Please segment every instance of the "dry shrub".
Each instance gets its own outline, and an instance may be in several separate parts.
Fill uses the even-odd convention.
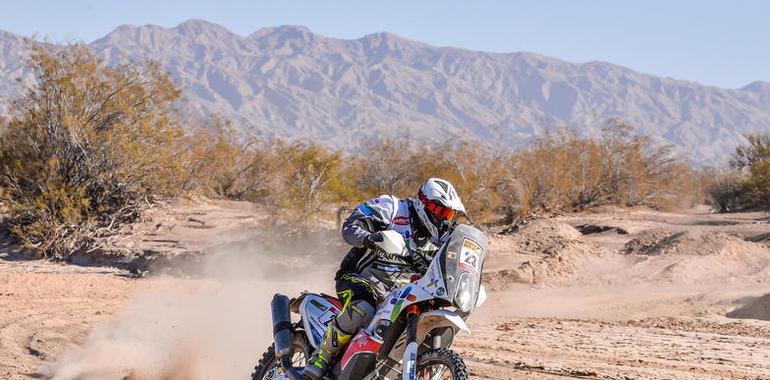
[[[697,180],[688,162],[674,156],[670,146],[654,144],[649,137],[633,135],[631,126],[610,119],[603,129],[603,136],[598,142],[601,151],[597,158],[601,163],[600,182],[601,196],[608,198],[605,203],[629,206],[643,205],[655,208],[671,209],[691,206],[695,203]]]
[[[748,179],[746,183],[746,188],[748,200],[749,203],[756,207],[765,209],[770,208],[770,160],[765,160],[767,161],[758,162],[751,166]]]
[[[510,176],[514,182],[507,191],[515,192],[516,208],[518,213],[525,216],[532,213],[560,211],[573,211],[608,204],[626,206],[642,205],[657,208],[670,208],[688,206],[694,202],[693,191],[694,183],[689,166],[686,162],[673,158],[668,147],[656,147],[647,137],[631,135],[631,127],[621,124],[610,123],[605,127],[602,139],[581,138],[570,135],[551,136],[535,141],[530,148],[512,155]]]
[[[407,141],[387,139],[381,141],[371,142],[364,146],[364,153],[353,157],[349,161],[347,173],[351,175],[346,179],[359,190],[361,196],[387,194],[403,194],[417,191],[414,187],[421,179],[415,171],[415,165],[420,165],[416,156],[416,149]]]
[[[738,146],[730,162],[730,166],[734,170],[727,172],[707,171],[704,177],[706,202],[719,212],[737,211],[743,209],[758,208],[765,209],[770,207],[770,133],[750,134],[746,136],[746,142]]]
[[[706,190],[705,199],[706,203],[712,207],[716,212],[726,212],[738,210],[745,207],[745,178],[741,173],[733,171],[727,172],[712,170],[707,170],[704,178]]]
[[[353,189],[344,182],[342,178],[341,156],[339,152],[331,151],[321,146],[299,142],[287,146],[281,149],[281,156],[285,159],[286,165],[283,175],[283,189],[281,199],[284,209],[288,210],[293,221],[298,222],[303,230],[312,229],[314,222],[318,221],[326,203],[339,203],[349,199]]]
[[[274,194],[277,187],[276,174],[281,169],[284,159],[281,153],[285,144],[281,141],[262,142],[252,138],[248,139],[240,138],[228,120],[216,116],[201,125],[196,126],[186,138],[184,144],[188,149],[185,156],[188,188],[207,196],[264,203]]]
[[[751,134],[746,136],[747,142],[738,147],[731,162],[731,166],[747,176],[743,185],[743,201],[747,207],[767,208],[770,207],[770,133],[764,133],[762,134]]]
[[[480,142],[448,142],[428,148],[417,149],[407,142],[399,142],[392,139],[367,145],[364,154],[349,157],[344,169],[345,175],[342,179],[350,184],[351,191],[345,194],[343,198],[360,200],[382,194],[393,194],[400,197],[414,197],[419,187],[428,177],[441,177],[453,183],[463,198],[470,215],[489,216],[502,203],[499,190],[500,184],[505,181],[503,174],[505,166],[505,155],[492,152]],[[481,145],[486,149],[478,149]]]
[[[350,177],[343,177],[341,153],[331,150],[319,145],[302,142],[291,143],[278,139],[263,141],[253,138],[241,138],[228,121],[217,116],[192,129],[182,144],[188,148],[182,157],[187,171],[187,188],[193,192],[213,197],[250,201],[267,208],[275,217],[271,220],[276,223],[280,217],[304,230],[313,228],[313,222],[319,220],[328,204],[336,204],[355,198],[356,188],[349,184]]]
[[[747,169],[762,163],[770,161],[770,133],[746,134],[746,143],[738,146],[730,162],[731,167],[740,170]]]
[[[458,143],[449,142],[438,146],[433,150],[424,150],[414,155],[413,162],[419,163],[415,169],[417,178],[410,188],[410,197],[417,193],[417,187],[426,179],[430,177],[440,177],[448,180],[452,183],[463,198],[469,216],[481,220],[487,220],[500,213],[507,215],[511,199],[504,190],[508,189],[509,171],[508,161],[509,152],[496,151],[480,142],[463,141]]]
[[[168,77],[154,63],[134,63],[108,68],[82,45],[51,51],[38,47],[30,62],[38,81],[12,108],[13,117],[0,126],[0,206],[8,213],[14,234],[49,257],[63,258],[77,250],[88,249],[95,236],[135,219],[142,207],[158,196],[173,196],[188,192],[260,203],[279,216],[307,231],[340,203],[356,201],[386,193],[412,198],[425,178],[442,177],[453,182],[462,196],[470,215],[486,222],[509,223],[543,212],[579,210],[606,204],[668,208],[689,205],[698,186],[687,163],[673,158],[668,147],[655,147],[647,137],[633,136],[629,127],[615,121],[606,125],[602,139],[580,138],[570,134],[541,138],[522,151],[493,150],[479,142],[450,142],[417,147],[398,139],[369,144],[362,155],[349,156],[314,144],[240,137],[229,122],[216,116],[183,132],[171,108],[179,94]],[[736,161],[751,174],[747,183],[754,200],[768,200],[767,140],[757,139],[738,153]]]
[[[101,229],[109,229],[135,218],[139,209],[152,194],[174,194],[179,190],[182,166],[172,148],[183,133],[174,125],[170,105],[180,95],[168,76],[154,63],[134,63],[111,68],[106,66],[81,44],[64,49],[48,50],[37,46],[29,62],[38,82],[11,106],[12,116],[0,133],[0,181],[4,190],[2,194],[14,233],[29,246],[38,248],[46,256],[60,258],[75,250],[86,248],[91,238]]]
[[[549,136],[533,141],[528,149],[517,152],[501,150],[496,151],[481,142],[450,142],[417,149],[410,145],[397,144],[392,141],[369,145],[365,155],[350,158],[345,169],[346,177],[360,199],[378,194],[389,193],[404,197],[411,197],[425,178],[438,177],[447,179],[457,187],[471,216],[485,222],[509,223],[541,213],[580,210],[606,204],[626,206],[644,205],[650,207],[667,209],[692,206],[698,198],[698,180],[686,161],[674,158],[669,147],[654,145],[648,137],[631,135],[632,128],[611,120],[605,127],[602,139],[581,138],[569,133]]]

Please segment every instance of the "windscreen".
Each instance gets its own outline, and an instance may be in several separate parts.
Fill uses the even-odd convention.
[[[485,235],[477,229],[468,225],[460,224],[454,230],[446,247],[444,269],[448,296],[454,300],[455,305],[459,307],[462,311],[469,312],[473,309],[477,300],[484,260],[487,253],[488,241]]]

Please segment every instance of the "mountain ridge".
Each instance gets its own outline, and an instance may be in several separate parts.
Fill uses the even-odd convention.
[[[481,52],[455,47],[438,47],[385,32],[369,34],[356,39],[340,39],[319,35],[302,26],[265,27],[243,37],[220,25],[202,20],[188,20],[174,27],[123,25],[88,45],[110,65],[128,59],[155,59],[168,71],[183,90],[185,113],[202,117],[215,113],[231,118],[240,130],[258,135],[291,138],[307,138],[352,152],[360,148],[360,141],[405,136],[421,144],[459,136],[518,148],[553,129],[570,128],[580,135],[599,136],[603,121],[617,117],[634,126],[636,132],[650,135],[656,142],[673,144],[679,153],[688,154],[697,164],[722,164],[746,132],[770,130],[770,83],[757,81],[738,89],[723,89],[694,82],[654,76],[603,61],[576,63],[530,52],[504,53]],[[0,57],[0,90],[4,94],[15,91],[3,67],[15,67],[14,75],[23,75],[13,61],[24,53],[18,47]],[[0,52],[4,47],[12,34],[0,32]]]

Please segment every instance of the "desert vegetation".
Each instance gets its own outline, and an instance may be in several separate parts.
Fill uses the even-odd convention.
[[[182,167],[176,157],[174,141],[181,139],[182,131],[174,121],[170,106],[179,96],[169,77],[153,63],[144,63],[107,67],[83,46],[77,45],[68,49],[48,50],[38,47],[28,62],[38,82],[13,104],[13,116],[0,129],[0,182],[2,186],[2,201],[14,234],[28,246],[55,257],[86,246],[89,238],[136,218],[142,206],[152,201],[154,195],[171,195],[179,189]]]
[[[48,257],[65,258],[72,252],[91,249],[93,239],[137,218],[143,209],[161,200],[192,194],[251,201],[269,209],[286,222],[308,230],[318,218],[330,219],[339,206],[387,192],[408,198],[426,177],[441,176],[453,182],[465,198],[470,217],[488,224],[510,224],[541,214],[580,210],[602,205],[643,206],[662,209],[691,206],[703,200],[703,177],[717,178],[706,187],[712,203],[727,202],[723,210],[768,200],[768,137],[753,137],[737,153],[732,167],[744,174],[728,178],[701,175],[684,160],[673,156],[669,148],[657,146],[646,137],[633,135],[629,126],[613,120],[606,124],[601,139],[582,137],[566,132],[533,141],[527,149],[516,151],[491,147],[458,138],[441,144],[415,146],[403,141],[386,141],[367,145],[362,152],[349,154],[301,141],[264,140],[238,134],[229,121],[217,116],[193,123],[174,112],[180,93],[167,74],[151,62],[129,63],[109,68],[83,45],[55,49],[37,48],[29,61],[38,81],[13,105],[11,118],[0,125],[0,206],[10,229],[25,245]],[[719,192],[739,194],[747,199],[716,201]]]
[[[765,208],[770,207],[770,134],[764,133],[746,135],[746,141],[737,148],[730,162],[730,170],[714,171],[706,177],[707,201],[716,210],[722,212],[753,208]]]

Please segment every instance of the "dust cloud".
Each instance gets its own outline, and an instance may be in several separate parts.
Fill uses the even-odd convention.
[[[333,273],[344,252],[344,247],[328,242],[335,241],[336,235],[327,234],[306,239],[299,243],[269,246],[253,240],[234,243],[207,253],[191,278],[163,276],[150,279],[124,308],[108,321],[96,326],[82,344],[69,350],[55,362],[44,365],[40,373],[55,380],[154,379],[247,379],[258,359],[271,343],[270,300],[276,291],[293,297],[303,290],[333,291]]]

